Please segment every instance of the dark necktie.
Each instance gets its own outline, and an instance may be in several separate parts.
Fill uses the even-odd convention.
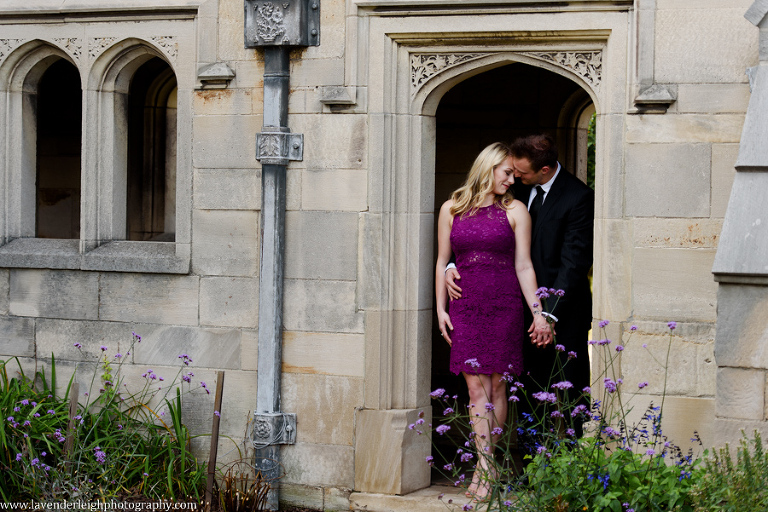
[[[536,194],[530,206],[529,211],[531,218],[532,222],[532,226],[535,226],[538,214],[541,208],[543,202],[544,192],[540,185],[535,187]]]

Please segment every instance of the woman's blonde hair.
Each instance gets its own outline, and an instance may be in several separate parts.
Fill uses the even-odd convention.
[[[497,166],[504,162],[511,154],[509,146],[499,141],[486,147],[476,158],[469,172],[465,183],[450,196],[454,202],[450,209],[451,215],[466,214],[472,215],[481,205],[488,193],[494,190],[494,181],[493,172]],[[511,204],[514,198],[511,188],[503,196],[495,196],[495,202],[500,203],[506,208]]]

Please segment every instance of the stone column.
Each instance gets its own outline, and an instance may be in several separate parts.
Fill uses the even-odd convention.
[[[760,46],[759,64],[749,70],[752,92],[745,120],[736,167],[736,173],[713,269],[718,286],[717,330],[715,344],[715,356],[718,367],[716,396],[715,445],[734,444],[741,438],[742,428],[749,436],[755,428],[764,435],[768,434],[768,417],[766,413],[766,379],[768,375],[768,253],[768,146],[765,141],[768,130],[768,10],[768,1],[757,0],[744,16],[760,29]]]

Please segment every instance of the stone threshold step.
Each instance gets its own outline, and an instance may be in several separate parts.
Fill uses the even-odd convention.
[[[357,512],[444,512],[461,510],[464,505],[471,501],[463,494],[464,490],[451,486],[433,485],[427,488],[402,496],[370,493],[354,492],[350,495],[350,510]],[[437,498],[443,493],[442,499]],[[449,500],[453,502],[448,504]]]

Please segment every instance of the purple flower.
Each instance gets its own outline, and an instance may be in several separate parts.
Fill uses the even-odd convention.
[[[515,395],[511,395],[508,399],[508,401],[513,402],[519,402],[520,398]]]
[[[107,351],[108,349],[109,348],[103,345],[100,346],[101,351]]]
[[[215,416],[219,418],[221,417],[220,412],[217,410],[215,410],[214,413]]]
[[[473,510],[473,506],[469,504],[464,504],[462,508],[463,511],[469,511]]]
[[[189,363],[193,362],[189,355],[186,354],[182,354],[177,357],[181,359],[182,359],[183,364],[188,365],[189,365]]]
[[[441,435],[445,434],[451,427],[447,425],[441,425],[436,428],[436,432]]]
[[[476,358],[472,358],[465,361],[465,364],[469,365],[474,368],[478,368],[481,366],[480,365]]]
[[[532,305],[533,308],[539,307],[540,304],[539,303],[535,303],[535,301]]]
[[[185,382],[190,383],[191,381],[191,377],[187,375],[184,375],[180,378]]]
[[[56,414],[54,413],[56,412],[52,409],[49,409],[47,412],[47,414],[52,415]]]
[[[577,358],[577,353],[574,351],[569,351],[568,354],[568,359],[573,359]]]
[[[559,411],[555,410],[557,411],[554,411],[549,415],[553,418],[562,418],[563,416],[563,414]]]
[[[598,345],[602,346],[607,345],[611,343],[611,340],[607,339],[603,339],[596,342]]]
[[[532,394],[533,398],[534,398],[542,402],[546,402],[555,403],[556,401],[556,394],[542,391]]]
[[[547,288],[546,287],[542,287],[538,289],[537,289],[535,293],[535,295],[539,298],[547,298],[550,296]]]
[[[95,457],[100,464],[104,464],[106,460],[106,453],[98,446],[94,448],[94,453]]]
[[[670,330],[674,330],[676,328],[677,324],[677,322],[673,321],[671,321],[667,324]]]
[[[34,458],[30,461],[30,465],[34,467],[38,465],[39,464],[39,460],[38,458]]]
[[[453,464],[451,463],[449,463],[443,466],[443,468],[444,470],[449,471],[453,468]]]
[[[16,406],[13,409],[14,412],[20,412],[20,407]]]
[[[473,458],[473,454],[468,452],[464,453],[460,456],[461,463],[462,462],[466,462],[472,459]]]
[[[492,435],[502,435],[503,433],[503,429],[499,427],[495,427],[491,432]]]
[[[604,385],[606,389],[609,393],[614,393],[617,389],[617,382],[610,378],[604,378]]]
[[[650,384],[646,381],[643,381],[638,384],[638,388],[641,389],[642,389],[648,386]]]
[[[7,416],[7,421],[12,423],[13,421],[14,423],[15,419],[13,416],[9,416],[8,418]]]
[[[426,462],[431,466],[435,465],[434,464],[434,457],[430,455],[431,456],[426,456]]]
[[[438,388],[430,393],[430,396],[434,398],[441,398],[445,393],[445,389],[441,388]]]
[[[124,357],[121,355],[123,354],[118,353],[116,353],[114,357],[117,359]]]
[[[203,381],[201,381],[200,384],[202,388],[206,388],[207,386],[205,382]]]
[[[16,457],[16,461],[21,461],[23,457],[21,453],[17,453]]]
[[[574,417],[578,416],[580,414],[585,414],[588,412],[587,407],[583,404],[581,404],[574,408],[572,412],[571,411],[571,416]]]
[[[561,344],[557,344],[556,346],[555,344],[555,349],[560,352],[561,352],[565,351],[565,347],[562,345]]]
[[[652,456],[655,454],[655,450],[653,449],[648,449],[646,452],[647,455]]]
[[[566,435],[573,437],[574,435],[575,437],[575,430],[571,428],[569,428],[565,430]]]
[[[508,500],[505,500],[503,503],[504,506],[510,507],[512,506],[512,502]]]
[[[496,409],[492,403],[486,403],[485,405],[485,409],[488,411],[492,411]]]
[[[78,342],[76,342],[72,345],[76,348],[80,349],[82,348],[82,344]]]
[[[562,390],[569,389],[573,388],[573,384],[568,381],[562,381],[551,385],[551,388],[553,388]]]
[[[591,393],[591,388],[588,386],[587,386],[582,389],[582,392],[587,394]]]
[[[635,331],[639,328],[635,325],[633,325],[630,327],[630,331]]]
[[[41,453],[42,458],[43,456],[44,458],[47,454],[47,452],[43,451]]]
[[[605,328],[610,322],[607,320],[603,320],[599,322],[599,328]]]
[[[616,351],[619,352],[623,351],[624,349],[625,348],[621,345],[617,345],[615,348]]]
[[[28,399],[24,399],[20,401],[21,405],[29,405],[29,401]]]

